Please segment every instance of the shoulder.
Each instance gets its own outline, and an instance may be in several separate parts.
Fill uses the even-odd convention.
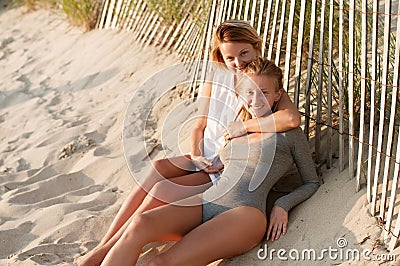
[[[296,127],[296,128],[279,133],[280,134],[282,135],[291,146],[296,146],[296,144],[305,142],[307,140],[304,133],[300,127]]]

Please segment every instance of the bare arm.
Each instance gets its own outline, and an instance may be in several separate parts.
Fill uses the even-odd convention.
[[[204,137],[204,131],[207,125],[207,118],[210,100],[211,95],[211,91],[212,85],[208,82],[204,84],[202,89],[201,96],[199,99],[198,115],[196,118],[194,127],[191,134],[191,152],[192,156],[203,156],[203,150],[202,141]]]
[[[268,133],[283,132],[300,126],[301,120],[300,114],[298,110],[291,100],[287,93],[284,90],[275,112],[265,117],[250,119],[246,121],[236,121],[232,122],[227,126],[227,130],[224,131],[224,136],[226,139],[239,137],[247,133]]]
[[[207,119],[210,102],[211,92],[212,86],[212,82],[209,82],[210,78],[208,80],[204,85],[201,92],[201,96],[199,100],[198,116],[196,117],[195,124],[191,134],[191,158],[194,165],[198,168],[202,170],[207,173],[216,173],[220,171],[223,167],[223,165],[213,168],[212,166],[212,162],[203,156],[203,147],[204,131],[207,125]]]

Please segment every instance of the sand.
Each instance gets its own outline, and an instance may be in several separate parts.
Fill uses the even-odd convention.
[[[45,10],[26,13],[23,8],[0,8],[0,228],[0,265],[71,265],[74,258],[89,251],[98,243],[121,204],[134,184],[123,153],[122,134],[125,112],[132,97],[140,84],[155,73],[177,62],[177,57],[153,47],[143,49],[136,43],[132,33],[97,30],[85,33],[69,24],[62,13]],[[335,163],[332,169],[323,171],[324,183],[313,197],[290,212],[288,234],[274,243],[266,242],[259,244],[264,248],[267,243],[269,249],[315,249],[318,253],[324,248],[337,248],[337,239],[343,237],[348,241],[347,248],[356,248],[361,251],[375,247],[372,254],[389,254],[377,240],[381,239],[382,230],[368,213],[368,205],[365,195],[365,188],[355,194],[355,181],[348,178],[347,171],[339,173]],[[330,260],[327,255],[320,261],[283,261],[275,255],[272,259],[274,265],[329,265],[333,264],[354,265],[376,265],[381,262],[364,260],[349,262]],[[212,263],[224,265],[268,265],[271,259],[262,260],[257,257],[259,246],[246,254],[228,260]],[[172,244],[155,243],[146,247],[139,263],[143,265],[153,256]],[[168,99],[164,99],[157,107],[157,114],[169,113]],[[156,137],[160,135],[162,114],[155,121],[152,136]],[[152,158],[161,157],[160,152],[157,148]],[[188,136],[187,131],[182,134],[183,142]],[[398,256],[400,252],[397,248],[393,253]],[[389,261],[382,265],[396,265]]]

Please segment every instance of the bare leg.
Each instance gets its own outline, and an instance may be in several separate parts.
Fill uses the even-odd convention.
[[[263,238],[266,228],[266,219],[263,213],[254,207],[245,206],[241,206],[225,212],[192,230],[173,246],[170,249],[154,258],[149,264],[150,266],[160,265],[164,266],[173,265],[206,265],[218,259],[230,257],[244,253],[256,246]]]
[[[201,172],[197,172],[189,175],[168,179],[170,180],[163,180],[155,184],[150,192],[150,195],[147,195],[145,199],[139,208],[132,215],[106,243],[100,245],[76,262],[80,265],[99,265],[106,255],[107,253],[119,239],[133,219],[133,216],[162,205],[198,194],[202,192],[211,186],[211,183],[205,183],[210,180],[208,174]],[[178,184],[183,186],[177,186],[173,184]]]
[[[152,171],[146,179],[146,183],[141,187],[136,185],[125,200],[113,221],[110,227],[105,235],[101,241],[99,245],[100,246],[106,243],[119,229],[132,215],[141,204],[146,196],[148,191],[158,182],[162,180],[185,175],[191,173],[187,170],[193,167],[189,157],[183,156],[178,157],[159,160],[154,162],[154,167]]]
[[[202,205],[187,206],[165,205],[160,207],[147,211],[142,214],[134,216],[132,221],[119,239],[108,253],[101,265],[135,265],[143,246],[151,242],[162,241],[178,240],[201,223],[202,215]],[[201,198],[196,196],[186,200],[187,204],[189,200],[193,204],[201,204]]]

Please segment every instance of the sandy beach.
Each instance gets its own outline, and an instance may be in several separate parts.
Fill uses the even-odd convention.
[[[123,201],[134,184],[125,159],[122,141],[122,133],[126,109],[136,90],[144,81],[155,73],[178,62],[178,58],[154,47],[141,48],[136,42],[132,33],[107,30],[95,30],[85,33],[69,24],[64,14],[55,11],[42,10],[26,13],[22,8],[0,8],[0,251],[0,265],[71,265],[74,258],[92,249],[101,239]],[[349,179],[347,171],[339,173],[336,161],[332,169],[323,171],[324,183],[313,197],[290,211],[288,234],[275,242],[264,242],[246,254],[227,260],[213,263],[213,265],[268,265],[272,262],[277,265],[400,265],[400,248],[394,250],[397,261],[377,259],[377,254],[388,256],[382,241],[382,230],[377,224],[376,219],[369,214],[365,186],[355,194],[355,180]],[[360,251],[360,259],[347,262],[343,259],[332,259],[326,254],[319,260],[282,260],[274,253],[272,257],[260,258],[272,249],[285,249],[287,257],[290,250],[314,249],[319,256],[321,250],[331,247],[341,250],[356,249]],[[156,243],[145,247],[139,264],[144,266],[151,257],[167,248],[172,244]],[[169,104],[158,104],[156,113],[168,113]],[[160,135],[160,121],[155,121],[154,138]],[[371,251],[369,260],[361,255],[366,249]],[[338,247],[338,239],[347,241],[345,246]],[[157,158],[163,155],[157,149],[152,157]],[[137,101],[147,100],[147,94]]]

